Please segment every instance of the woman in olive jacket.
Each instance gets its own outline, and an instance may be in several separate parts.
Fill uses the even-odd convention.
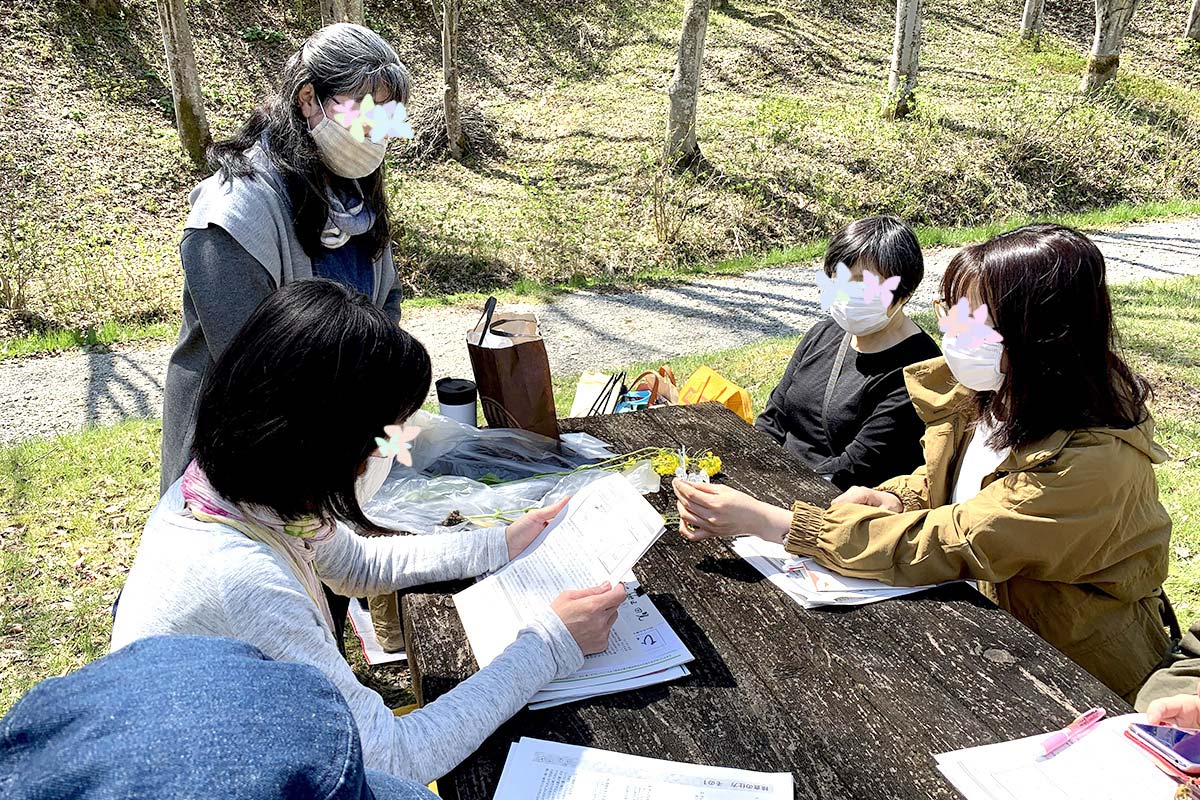
[[[959,252],[944,275],[939,312],[949,330],[943,344],[944,356],[906,368],[906,383],[926,430],[922,440],[925,463],[911,474],[892,478],[874,489],[854,486],[827,510],[799,501],[790,509],[778,508],[722,486],[697,486],[676,482],[683,535],[691,540],[751,532],[843,574],[899,585],[921,585],[959,579],[976,579],[985,594],[1128,700],[1170,652],[1161,584],[1167,575],[1171,520],[1159,501],[1153,466],[1166,458],[1153,439],[1154,423],[1146,407],[1150,387],[1118,357],[1103,256],[1086,236],[1064,227],[1036,224]]]

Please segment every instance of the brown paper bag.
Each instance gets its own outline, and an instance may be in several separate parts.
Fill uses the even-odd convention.
[[[483,412],[489,426],[520,428],[558,439],[558,430],[550,368],[544,341],[539,332],[536,318],[533,314],[495,313],[495,298],[489,298],[481,321],[468,333],[468,349]]]

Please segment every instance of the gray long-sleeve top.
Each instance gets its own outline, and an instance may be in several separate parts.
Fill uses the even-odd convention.
[[[179,250],[184,273],[181,331],[168,365],[164,391],[160,494],[181,476],[190,458],[198,397],[204,377],[264,297],[285,283],[314,276],[312,263],[295,236],[287,195],[260,148],[255,146],[247,154],[257,173],[223,182],[219,174],[204,180],[190,195],[191,208]],[[374,302],[399,323],[402,296],[389,245],[375,262]]]
[[[110,648],[116,650],[137,639],[163,634],[224,636],[246,641],[273,659],[308,664],[320,669],[342,692],[359,728],[366,767],[426,783],[444,775],[473,752],[496,728],[524,706],[550,680],[572,674],[584,663],[582,653],[558,615],[545,607],[499,658],[433,703],[403,717],[395,717],[377,693],[360,684],[339,651],[317,607],[285,561],[270,548],[225,525],[197,521],[183,511],[183,496],[176,482],[152,512],[119,602]],[[317,574],[332,590],[345,595],[379,594],[427,582],[471,577],[507,563],[505,529],[412,536],[364,538],[341,525],[332,539],[315,545]]]

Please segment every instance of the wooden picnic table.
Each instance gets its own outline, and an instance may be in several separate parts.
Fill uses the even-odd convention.
[[[935,753],[1035,734],[1065,725],[1073,715],[1096,705],[1121,714],[1131,710],[1121,698],[966,584],[956,584],[877,604],[852,608],[803,610],[718,540],[691,544],[669,531],[633,570],[651,598],[694,655],[690,677],[671,683],[515,716],[437,785],[445,800],[484,800],[493,797],[510,744],[526,736],[664,759],[794,774],[797,799],[846,800],[865,798],[953,798],[959,796],[935,769]],[[838,492],[782,448],[721,406],[706,404],[560,422],[563,431],[586,431],[625,453],[646,446],[710,448],[724,460],[722,482],[783,506],[798,498],[824,505]],[[432,702],[478,669],[449,593],[407,594],[403,616],[414,690],[421,704]],[[665,481],[662,492],[648,499],[662,512],[674,507],[673,495]]]

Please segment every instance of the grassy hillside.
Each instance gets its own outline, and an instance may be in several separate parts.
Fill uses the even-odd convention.
[[[918,115],[899,124],[878,118],[893,30],[889,0],[737,0],[711,18],[699,137],[718,174],[701,180],[661,177],[657,161],[681,3],[671,0],[497,0],[481,18],[468,3],[463,24],[464,92],[494,124],[500,153],[470,163],[417,166],[396,146],[389,165],[401,278],[415,296],[487,289],[532,281],[614,279],[652,269],[669,272],[787,246],[821,235],[857,216],[886,210],[932,226],[978,225],[1018,215],[1064,212],[1200,197],[1200,53],[1179,41],[1188,0],[1143,0],[1114,91],[1092,102],[1074,95],[1090,34],[1090,3],[1050,0],[1045,52],[1035,55],[1014,40],[1021,13],[1017,0],[929,0]],[[111,320],[136,323],[172,319],[178,303],[177,240],[189,190],[205,173],[190,169],[178,152],[153,0],[121,0],[122,12],[100,17],[69,0],[8,0],[0,24],[0,271],[29,278],[26,323],[83,328]],[[317,24],[312,0],[194,0],[188,4],[211,122],[218,136],[230,133],[273,80],[276,68]],[[438,101],[440,80],[437,21],[428,1],[367,2],[368,22],[393,42],[416,76],[415,106]],[[10,318],[0,336],[17,332],[21,321]]]

